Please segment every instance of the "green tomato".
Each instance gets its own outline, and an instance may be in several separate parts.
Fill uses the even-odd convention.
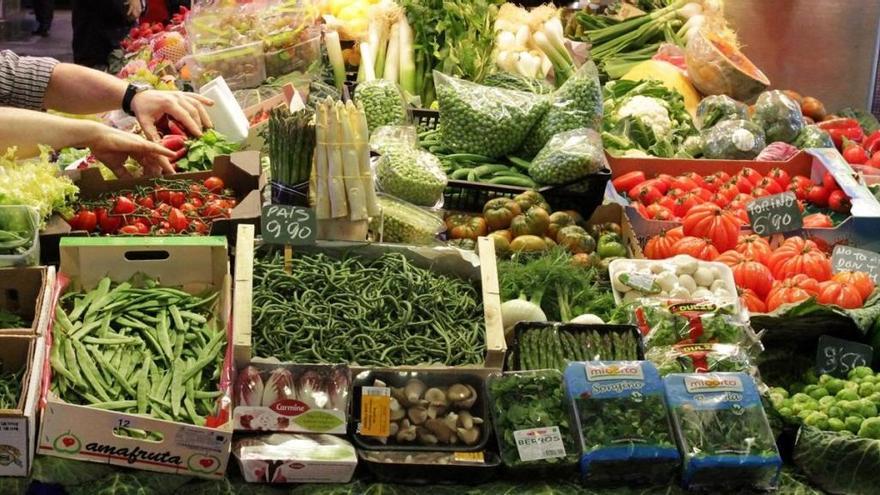
[[[846,429],[846,425],[844,420],[834,417],[828,419],[828,429],[837,432],[842,431]]]
[[[821,399],[825,397],[829,396],[828,390],[825,388],[820,386],[816,386],[811,392],[807,392],[809,396],[817,400]]]
[[[626,257],[628,253],[625,247],[621,243],[617,242],[608,242],[606,243],[599,243],[597,251],[598,255],[602,258],[617,257]]]
[[[847,430],[855,434],[857,434],[860,428],[864,418],[859,416],[847,416],[845,420],[845,425]]]
[[[875,417],[871,417],[864,420],[861,425],[857,433],[861,437],[873,439],[880,440],[880,418]]]
[[[861,397],[866,398],[870,396],[875,392],[875,388],[874,384],[866,381],[863,381],[859,386],[858,392]]]
[[[838,392],[835,396],[838,400],[847,401],[855,401],[860,398],[857,390],[850,389],[846,388]]]
[[[829,425],[828,420],[828,416],[821,412],[815,411],[807,415],[804,419],[804,424],[818,428],[823,430],[828,429]]]

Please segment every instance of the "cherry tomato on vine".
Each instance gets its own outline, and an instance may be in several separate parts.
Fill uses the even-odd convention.
[[[122,215],[130,214],[134,212],[136,208],[135,203],[129,198],[125,196],[118,197],[114,203],[112,213]]]
[[[223,190],[225,184],[224,184],[223,180],[218,177],[213,176],[206,179],[203,184],[206,189],[212,192],[217,193]]]
[[[93,232],[96,230],[98,221],[97,219],[97,215],[92,211],[84,209],[80,211],[77,215],[79,227],[80,230],[84,230],[88,232]]]
[[[190,223],[189,219],[187,219],[183,212],[176,208],[172,208],[169,214],[168,221],[171,227],[178,233],[182,232],[186,230]]]
[[[134,235],[140,234],[140,229],[135,225],[125,225],[119,229],[119,233],[121,234]]]
[[[139,205],[145,208],[152,209],[155,207],[155,203],[154,199],[150,196],[146,196],[141,198],[140,198],[136,201],[138,205]]]
[[[196,233],[208,235],[209,229],[208,225],[203,221],[198,219],[194,219],[192,223],[194,229]]]

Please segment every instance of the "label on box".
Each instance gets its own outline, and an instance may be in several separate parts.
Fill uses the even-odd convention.
[[[816,369],[819,374],[828,374],[839,377],[845,377],[853,368],[861,366],[870,366],[873,359],[873,350],[872,346],[824,335],[819,338],[817,352]]]
[[[315,244],[317,236],[317,223],[314,209],[282,205],[263,206],[261,218],[261,232],[264,242],[272,244],[281,244],[294,246]]]
[[[803,219],[797,201],[796,195],[791,192],[788,192],[754,199],[748,203],[746,207],[752,230],[756,235],[765,236],[801,229],[803,225]]]
[[[637,272],[626,273],[627,277],[625,284],[637,290],[648,293],[653,292],[656,287],[654,277],[645,273]]]
[[[832,258],[832,269],[834,273],[845,271],[859,271],[864,272],[870,275],[875,284],[880,283],[880,255],[873,252],[848,246],[838,245],[834,247]]]
[[[363,436],[386,437],[390,435],[390,421],[391,405],[390,388],[386,387],[362,387],[361,408],[361,413],[358,433]]]
[[[3,419],[0,423],[0,476],[26,476],[28,469],[28,444],[26,420],[23,418],[19,419]]]
[[[289,411],[279,413],[276,409],[260,406],[239,406],[234,409],[233,414],[234,426],[235,430],[260,431],[281,431],[311,433],[319,433],[342,434],[346,433],[346,417],[344,411],[334,410],[311,409],[300,414],[283,414]]]
[[[175,436],[175,442],[179,445],[196,450],[208,450],[216,452],[222,452],[227,441],[228,437],[213,431],[193,428],[184,426],[179,429]]]
[[[516,442],[520,460],[525,462],[564,457],[566,454],[560,431],[558,426],[546,427],[514,431],[514,438]]]
[[[477,452],[455,452],[453,455],[453,461],[461,463],[468,463],[485,464],[485,459],[484,452],[479,451]]]

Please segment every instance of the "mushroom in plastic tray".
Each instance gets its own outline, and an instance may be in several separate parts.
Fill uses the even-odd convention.
[[[431,372],[363,372],[354,380],[354,407],[352,412],[357,430],[354,435],[355,443],[362,449],[386,450],[474,451],[482,449],[488,439],[489,429],[485,421],[487,410],[484,382],[477,376],[457,373]],[[375,427],[366,425],[364,421],[372,421],[372,416],[363,405],[366,396],[385,396],[378,403],[389,402],[386,411],[389,423],[386,436],[375,435]],[[376,400],[370,399],[370,404],[376,404]]]
[[[722,263],[701,261],[685,254],[664,260],[638,260],[624,259],[614,260],[609,267],[610,276],[616,302],[627,304],[643,299],[672,300],[705,300],[727,304],[736,303],[737,293],[735,283],[731,269]]]

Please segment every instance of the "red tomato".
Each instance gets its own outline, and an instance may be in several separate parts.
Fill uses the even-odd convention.
[[[716,193],[708,200],[711,202],[723,208],[730,204],[730,199],[723,194]]]
[[[813,185],[807,192],[807,200],[811,203],[817,206],[822,207],[828,207],[828,201],[831,190],[824,187],[817,185]]]
[[[767,177],[773,179],[782,189],[786,189],[789,185],[791,183],[791,179],[788,173],[784,170],[778,167],[774,167],[776,168],[771,169]]]
[[[671,211],[674,209],[675,203],[675,199],[667,195],[660,199],[657,203],[659,205],[664,207]]]
[[[850,200],[842,190],[837,189],[829,193],[828,200],[828,205],[833,211],[841,213],[849,213],[852,205]]]
[[[704,188],[709,190],[714,193],[718,191],[724,183],[717,175],[713,174],[705,177],[703,181],[704,185],[703,186]]]
[[[133,225],[138,229],[138,233],[141,234],[148,234],[150,230],[150,228],[144,221],[138,220],[139,221],[135,221],[132,225]]]
[[[672,187],[681,189],[685,191],[689,191],[698,187],[698,185],[693,179],[686,175],[682,175],[675,178],[672,183]]]
[[[711,201],[713,194],[710,190],[700,187],[698,188],[693,190],[693,193],[700,197],[701,198],[706,201]]]
[[[197,208],[194,204],[187,202],[188,203],[184,203],[180,206],[180,210],[186,214],[190,216],[191,216],[198,213],[198,209]]]
[[[813,184],[812,180],[804,176],[796,175],[791,178],[791,184],[796,184],[800,188],[810,188]]]
[[[692,171],[681,175],[688,178],[692,181],[699,187],[705,187],[706,184],[702,176],[697,173]]]
[[[847,162],[851,164],[865,164],[869,159],[867,152],[858,144],[851,144],[843,150],[842,155]]]
[[[814,214],[805,216],[803,219],[803,227],[812,228],[833,228],[833,222],[830,217],[824,214],[820,213],[816,213]]]
[[[124,215],[133,213],[135,211],[136,207],[133,201],[127,197],[123,196],[117,198],[114,204],[112,212],[115,214]]]
[[[830,191],[839,188],[832,174],[826,171],[823,175],[822,186]]]
[[[218,177],[213,176],[206,179],[203,184],[206,189],[212,192],[216,193],[220,192],[224,188],[224,184],[223,180]]]
[[[125,225],[119,229],[119,233],[121,234],[130,235],[135,235],[140,234],[140,229],[135,225]]]
[[[190,198],[202,198],[205,191],[205,187],[200,184],[192,184],[189,189]]]
[[[673,187],[667,191],[666,195],[672,199],[676,199],[684,195],[685,191],[679,188],[677,188]]]
[[[223,212],[223,207],[219,200],[215,200],[206,204],[202,212],[203,216],[209,218],[216,218],[222,216]],[[637,203],[641,205],[643,203]]]
[[[163,187],[159,187],[154,191],[154,195],[156,202],[161,203],[170,204],[170,199],[171,191]]]
[[[168,221],[171,227],[178,233],[180,233],[187,229],[190,223],[190,222],[186,217],[180,210],[176,208],[172,208],[170,212],[168,217]]]
[[[727,182],[731,179],[730,175],[723,171],[719,171],[714,174],[715,175],[720,178],[722,182]]]
[[[98,218],[98,222],[101,232],[108,234],[113,234],[119,229],[123,222],[123,218],[120,216],[105,213],[103,216]]]
[[[201,198],[197,197],[191,197],[189,202],[194,206],[197,208],[201,208],[204,204],[203,200]]]
[[[186,196],[183,192],[175,191],[170,193],[169,202],[170,205],[175,208],[179,208],[186,200]]]
[[[764,177],[756,170],[750,167],[744,167],[738,175],[745,178],[750,182],[755,185],[759,183]]]
[[[801,187],[800,188],[796,182],[791,182],[787,189],[789,192],[793,192],[796,196],[798,200],[805,200],[806,198],[808,188]]]
[[[637,201],[645,205],[648,205],[657,201],[663,196],[656,187],[649,185],[639,185],[629,191],[628,194],[629,198],[633,201]],[[219,206],[222,208],[222,202]],[[215,204],[215,201],[210,202]]]
[[[720,187],[718,192],[723,195],[727,197],[731,201],[741,192],[735,184],[728,182]]]
[[[672,175],[666,174],[662,174],[662,173],[657,176],[657,180],[664,182],[667,186],[667,190],[671,188],[674,181],[674,177]]]
[[[198,233],[204,235],[208,234],[209,230],[208,225],[204,222],[200,220],[196,219],[192,223],[194,230]]]
[[[661,194],[665,194],[669,189],[669,185],[665,182],[658,179],[649,179],[642,184],[646,185],[650,185],[657,188]]]
[[[634,171],[622,175],[614,179],[612,183],[615,189],[619,193],[625,193],[645,181],[647,180],[643,171]],[[205,181],[206,182],[212,178],[210,178]],[[221,187],[218,189],[222,189],[222,185]],[[195,185],[191,187],[196,187]]]
[[[145,197],[140,198],[137,200],[137,204],[145,208],[152,209],[155,207],[155,203],[154,198],[153,198],[149,196],[145,196]]]
[[[684,217],[693,207],[706,202],[700,197],[693,194],[688,194],[677,199],[673,212],[677,217]]]
[[[779,194],[784,191],[782,186],[781,186],[774,180],[769,177],[764,177],[756,186],[756,188],[761,188],[766,190],[770,194]]]
[[[751,194],[755,197],[762,197],[771,195],[771,193],[767,190],[762,187],[754,187],[752,190]]]
[[[740,192],[745,193],[750,193],[754,186],[754,184],[745,177],[738,175],[731,179],[731,181]]]

